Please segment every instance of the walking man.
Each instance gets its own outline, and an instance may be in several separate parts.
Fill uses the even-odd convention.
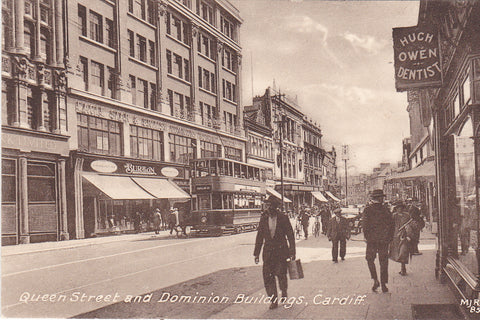
[[[330,242],[332,240],[332,261],[337,264],[338,260],[338,255],[339,243],[340,245],[340,257],[342,261],[345,260],[346,250],[346,240],[350,238],[350,234],[348,222],[346,218],[341,215],[341,208],[337,208],[334,210],[335,216],[330,219],[327,230],[327,236]]]
[[[159,232],[161,227],[162,219],[161,215],[160,210],[159,208],[156,208],[153,214],[153,219],[155,234],[159,234]]]
[[[407,206],[408,212],[411,217],[416,223],[417,228],[416,229],[414,237],[412,240],[412,244],[413,250],[412,254],[415,255],[419,255],[423,254],[419,252],[418,246],[420,239],[420,234],[425,225],[425,222],[418,207],[416,205],[417,199],[415,198],[408,198],[407,201]]]
[[[385,195],[381,189],[371,191],[371,203],[365,208],[363,217],[364,235],[367,243],[366,252],[366,258],[371,277],[374,281],[372,289],[375,292],[381,284],[382,288],[382,292],[388,292],[388,289],[386,285],[388,282],[388,250],[390,242],[393,240],[394,230],[394,224],[392,216],[388,209],[384,206],[383,202]],[[375,264],[375,260],[377,253],[380,265],[380,283],[379,283]]]
[[[282,203],[271,195],[265,202],[265,208],[260,220],[254,250],[254,260],[258,265],[260,252],[263,245],[263,279],[267,295],[271,298],[270,310],[278,307],[276,277],[278,278],[279,286],[282,293],[282,298],[287,299],[287,259],[290,257],[293,261],[295,258],[295,240],[293,230],[288,217],[280,212],[278,208]]]
[[[308,239],[308,231],[310,215],[309,214],[308,208],[302,208],[301,211],[301,222],[303,229],[305,237],[305,239]]]

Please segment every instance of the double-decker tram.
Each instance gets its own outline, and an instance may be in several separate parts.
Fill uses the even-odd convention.
[[[266,191],[265,168],[248,164],[234,160],[222,158],[202,158],[191,161],[192,197],[192,211],[191,217],[192,231],[197,234],[220,236],[218,235],[256,230],[260,219],[262,206]]]

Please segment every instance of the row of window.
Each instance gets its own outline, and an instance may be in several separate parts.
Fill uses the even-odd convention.
[[[224,121],[225,131],[232,133],[236,130],[237,126],[238,126],[237,117],[236,115],[226,111],[224,111]]]
[[[191,99],[187,96],[177,92],[171,90],[167,90],[170,107],[170,114],[178,118],[185,119],[190,121],[194,121],[194,116],[191,103]]]
[[[105,18],[105,20],[102,15],[92,10],[88,10],[84,5],[78,4],[78,22],[80,30],[81,35],[89,38],[95,41],[106,45],[112,48],[116,47],[115,27],[112,19]]]
[[[218,121],[218,110],[215,106],[200,102],[200,110],[202,125],[204,125],[210,127],[214,127],[217,125],[216,121]]]
[[[128,0],[128,12],[132,14],[136,17],[140,19],[144,20],[151,24],[155,25],[155,2],[152,0]]]
[[[80,69],[81,77],[83,81],[83,89],[94,93],[112,98],[115,98],[116,94],[116,74],[115,69],[92,60],[89,62],[87,58],[80,56]],[[107,82],[107,85],[104,83]]]
[[[77,114],[77,121],[78,147],[80,151],[119,156],[123,155],[122,144],[122,138],[121,123],[119,122],[87,115],[81,114]],[[164,149],[163,132],[161,131],[130,125],[130,152],[132,157],[144,159],[164,161]],[[170,161],[174,162],[187,164],[190,160],[197,158],[197,143],[195,139],[174,134],[169,134],[169,139]],[[221,157],[221,145],[205,141],[200,141],[200,153],[201,157]],[[241,161],[241,149],[225,147],[225,157]]]
[[[321,137],[311,131],[305,130],[304,133],[304,141],[309,143],[312,145],[319,147],[321,147]]]
[[[254,136],[250,136],[248,137],[249,145],[249,153],[252,155],[260,157],[269,159],[273,159],[272,148],[272,143],[271,141],[267,141],[261,138]]]
[[[203,55],[215,61],[217,60],[216,40],[213,39],[206,35],[202,33],[199,33],[197,37],[197,51]]]
[[[145,108],[153,110],[157,110],[157,88],[155,83],[150,83],[147,81],[136,77],[130,74],[129,79],[130,77],[131,99],[131,103]]]
[[[168,11],[165,21],[166,21],[166,31],[168,35],[172,36],[172,37],[188,46],[190,45],[190,29],[189,24]]]
[[[166,51],[167,59],[167,72],[173,75],[186,81],[190,82],[191,78],[190,75],[190,63],[188,59],[183,58],[179,54],[173,53],[169,50]]]
[[[236,85],[224,79],[222,80],[223,94],[223,98],[224,98],[233,102],[237,102],[237,98]]]
[[[472,100],[472,96],[471,87],[473,83],[473,98],[480,101],[480,59],[473,59],[472,68],[468,67],[465,72],[465,76],[464,77],[459,84],[446,107],[445,108],[445,126],[447,127],[460,113]]]
[[[129,52],[130,57],[135,58],[143,62],[148,63],[153,66],[157,65],[156,64],[155,46],[155,42],[151,40],[148,40],[144,37],[138,34],[135,34],[132,30],[127,30],[128,34]],[[148,42],[148,48],[146,47]]]
[[[322,159],[320,153],[312,152],[305,151],[304,155],[305,161],[305,165],[308,165],[316,167],[321,167],[322,165]]]
[[[216,78],[215,73],[211,72],[210,71],[199,66],[198,67],[198,86],[201,88],[213,93],[216,93]]]
[[[194,210],[197,208],[201,210],[222,209],[260,209],[263,203],[262,196],[256,195],[242,195],[238,194],[218,193],[213,193],[211,194],[198,194],[196,199],[194,201]]]

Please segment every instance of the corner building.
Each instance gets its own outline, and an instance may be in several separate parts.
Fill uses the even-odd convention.
[[[67,126],[66,81],[64,58],[64,31],[63,27],[64,1],[60,0],[4,0],[2,4],[2,206],[2,245],[47,241],[64,240],[69,238],[67,227],[66,182],[65,175],[69,151]]]
[[[189,160],[201,157],[222,157],[245,161],[245,137],[239,124],[243,121],[241,105],[241,48],[239,44],[239,29],[242,22],[238,10],[227,1],[213,1],[195,0],[189,1],[111,0],[95,1],[79,0],[67,2],[68,114],[71,138],[67,180],[69,189],[68,212],[69,231],[73,238],[83,238],[102,233],[127,232],[133,230],[133,215],[137,211],[149,214],[153,207],[167,208],[170,204],[167,199],[184,199],[189,189]]]

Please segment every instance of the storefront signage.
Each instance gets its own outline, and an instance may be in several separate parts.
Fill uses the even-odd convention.
[[[212,186],[210,185],[196,185],[195,187],[195,191],[198,192],[210,192],[212,190]]]
[[[65,155],[69,154],[68,142],[66,141],[55,140],[48,137],[36,136],[28,134],[24,134],[23,132],[7,132],[8,129],[2,129],[2,147],[6,148],[17,149],[24,152],[46,152],[56,154]]]
[[[173,167],[165,167],[161,169],[161,172],[164,176],[169,177],[177,177],[179,173],[177,169]]]
[[[134,165],[130,163],[126,163],[124,166],[126,173],[132,174],[151,175],[157,175],[154,168],[149,166],[138,165]]]
[[[234,190],[239,191],[243,191],[254,192],[261,193],[261,188],[259,187],[244,185],[235,185],[234,188]]]
[[[441,86],[442,80],[439,40],[437,32],[427,28],[414,26],[416,27],[397,28],[393,28],[394,55],[396,87],[397,91],[404,91],[410,89]]]
[[[91,162],[90,167],[94,170],[98,172],[105,173],[112,173],[116,171],[117,169],[117,165],[114,163],[110,161],[104,160],[96,160]]]

